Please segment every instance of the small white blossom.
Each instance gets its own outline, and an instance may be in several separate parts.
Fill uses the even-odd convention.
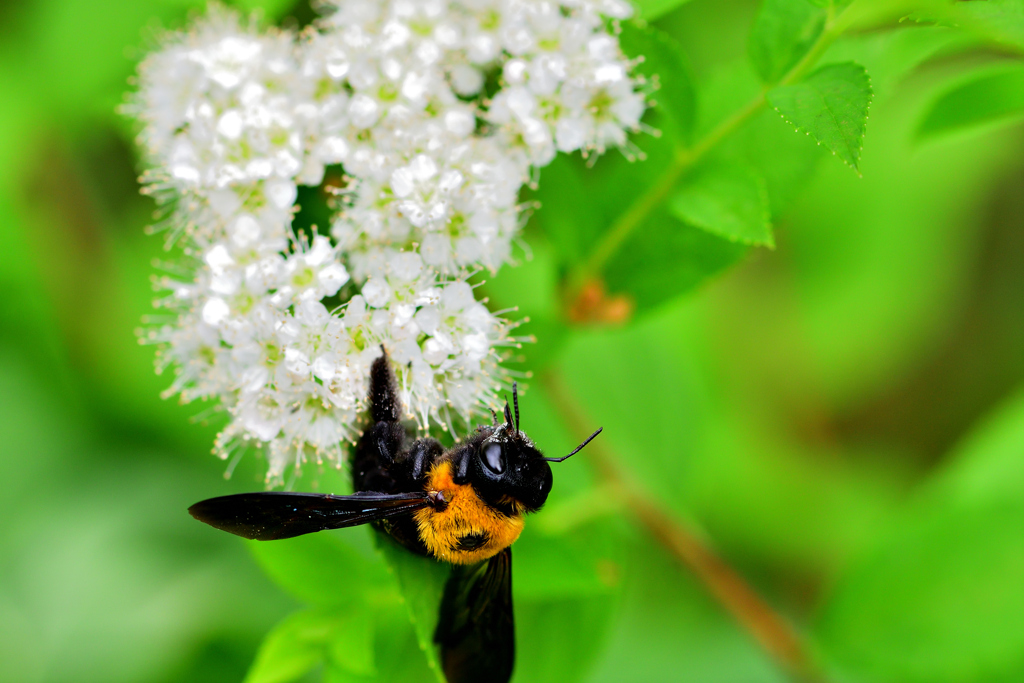
[[[646,104],[612,29],[613,21],[631,16],[626,0],[335,0],[315,27],[297,36],[287,31],[261,31],[226,9],[215,8],[187,32],[175,33],[139,67],[139,89],[127,110],[143,123],[140,141],[148,163],[147,190],[173,207],[174,235],[185,235],[186,267],[193,275],[159,282],[170,294],[159,303],[176,313],[177,321],[149,330],[145,340],[160,344],[159,368],[174,367],[175,378],[168,391],[186,400],[218,398],[231,420],[216,442],[222,455],[242,444],[261,446],[268,457],[268,483],[279,483],[288,468],[311,460],[341,465],[343,444],[357,438],[359,414],[365,409],[370,365],[385,347],[392,359],[404,405],[423,429],[432,421],[447,427],[493,404],[504,377],[497,348],[510,343],[509,326],[478,301],[465,278],[483,268],[495,271],[511,259],[511,245],[521,225],[520,190],[557,152],[600,152],[623,143],[638,126]],[[296,236],[292,227],[300,185],[320,186],[330,165],[342,165],[345,183],[327,235]]]

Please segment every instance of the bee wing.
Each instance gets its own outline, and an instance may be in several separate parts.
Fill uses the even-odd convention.
[[[208,499],[195,504],[189,508],[189,513],[196,519],[217,528],[246,538],[258,540],[277,540],[323,530],[353,526],[413,512],[430,504],[426,492],[391,494],[363,492],[347,496],[309,493],[259,492],[232,495]]]
[[[434,641],[440,645],[442,667],[449,683],[474,683],[482,680],[505,683],[511,678],[515,655],[514,623],[511,578],[511,548],[507,548],[488,560],[474,565],[455,565],[444,591]]]

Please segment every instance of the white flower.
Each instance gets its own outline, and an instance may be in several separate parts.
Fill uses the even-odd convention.
[[[308,249],[301,248],[286,259],[284,268],[286,284],[280,289],[280,294],[307,301],[319,302],[322,298],[333,296],[349,279],[348,271],[338,260],[328,238],[317,235]]]
[[[393,362],[403,402],[422,429],[433,423],[449,429],[496,403],[496,393],[506,378],[498,348],[510,343],[507,325],[478,301],[465,278],[483,268],[495,271],[508,261],[522,220],[518,197],[524,184],[559,151],[592,153],[625,143],[628,132],[637,129],[646,104],[609,22],[631,15],[626,0],[334,0],[324,18],[300,36],[287,31],[262,31],[217,6],[186,32],[171,34],[139,67],[139,90],[126,109],[144,125],[139,139],[148,163],[147,190],[174,209],[169,221],[184,250],[184,274],[159,281],[169,293],[159,304],[177,313],[177,320],[149,331],[143,339],[160,345],[158,368],[174,367],[175,378],[168,391],[185,399],[218,399],[231,420],[216,442],[222,455],[247,444],[260,447],[268,458],[268,483],[279,483],[287,470],[310,460],[341,465],[344,444],[356,438],[366,399],[370,365],[385,346]],[[327,234],[298,235],[292,227],[301,185],[321,185],[327,166],[342,164],[343,184]]]

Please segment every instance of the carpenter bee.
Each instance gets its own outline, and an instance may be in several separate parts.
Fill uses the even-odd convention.
[[[188,508],[192,517],[225,531],[255,540],[276,540],[324,530],[373,523],[410,551],[454,565],[444,591],[434,638],[440,650],[442,666],[449,683],[507,682],[514,666],[514,626],[511,587],[511,546],[523,530],[523,515],[541,509],[553,485],[549,462],[561,462],[579,451],[602,431],[598,430],[569,454],[560,458],[545,458],[519,426],[518,394],[513,383],[513,409],[505,402],[503,423],[495,413],[493,425],[481,426],[463,442],[447,450],[435,439],[424,438],[409,442],[400,418],[402,407],[386,351],[371,366],[369,401],[372,422],[357,444],[351,467],[355,494],[346,496],[309,493],[269,492],[238,494],[204,500]]]

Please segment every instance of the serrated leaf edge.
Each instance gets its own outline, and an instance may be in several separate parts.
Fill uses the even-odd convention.
[[[865,78],[868,91],[868,101],[865,108],[864,117],[857,139],[858,145],[855,163],[851,164],[841,157],[833,150],[828,150],[846,165],[852,168],[859,177],[863,177],[858,166],[863,150],[863,142],[866,135],[866,130],[870,109],[874,95],[870,75],[864,67],[856,62],[850,61],[848,62],[839,62],[825,65],[814,71],[816,72],[826,66],[834,66],[844,64],[851,64],[859,66]],[[822,146],[823,144],[817,137],[791,120],[776,106],[772,104],[772,107],[788,125],[792,126],[797,133],[802,132],[816,140],[817,145]],[[794,85],[798,85],[805,81],[801,81]]]

